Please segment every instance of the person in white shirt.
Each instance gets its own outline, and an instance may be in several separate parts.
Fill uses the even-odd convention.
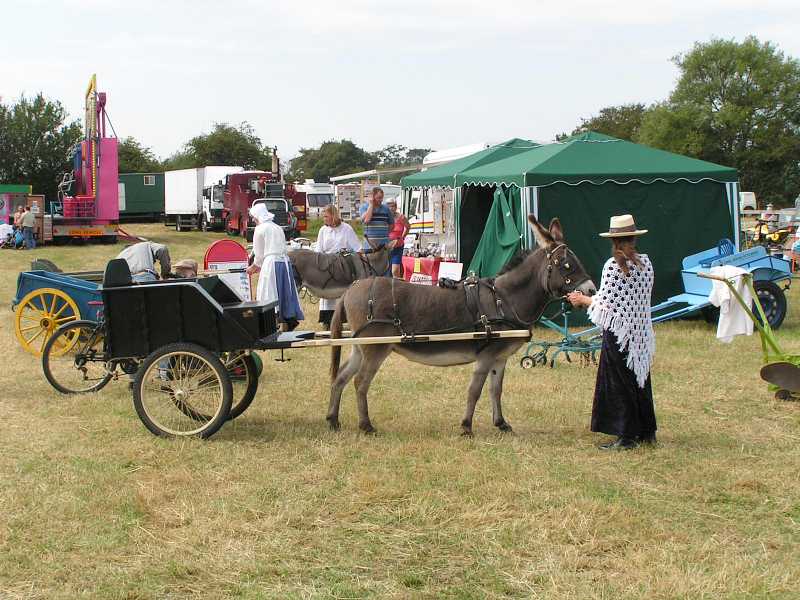
[[[250,214],[257,224],[253,237],[254,262],[247,270],[248,275],[260,272],[256,296],[257,301],[278,302],[279,321],[283,322],[290,331],[297,327],[299,321],[304,319],[287,253],[287,246],[284,233],[281,227],[274,223],[274,214],[269,211],[262,202],[251,207]]]
[[[338,209],[335,205],[329,204],[323,211],[323,217],[324,225],[320,228],[317,239],[317,252],[329,254],[334,254],[342,250],[358,251],[361,246],[356,234],[352,227],[347,223],[342,221]],[[325,325],[329,330],[337,299],[320,299],[319,322]]]

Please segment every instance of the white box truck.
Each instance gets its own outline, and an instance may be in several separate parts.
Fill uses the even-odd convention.
[[[165,172],[165,213],[168,223],[174,222],[177,231],[190,230],[197,228],[205,230],[212,226],[221,224],[221,215],[224,192],[225,178],[228,174],[241,172],[243,167],[217,166],[193,168]]]

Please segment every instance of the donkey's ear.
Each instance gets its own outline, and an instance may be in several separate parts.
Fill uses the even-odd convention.
[[[559,218],[553,218],[550,223],[549,228],[549,232],[555,242],[560,243],[564,241],[563,229],[560,222]]]
[[[528,219],[534,236],[538,246],[541,247],[546,248],[553,244],[554,240],[549,231],[540,224],[534,215],[529,214]]]
[[[365,239],[369,245],[373,250],[376,250],[378,247],[378,245],[374,242],[367,236],[365,234]]]

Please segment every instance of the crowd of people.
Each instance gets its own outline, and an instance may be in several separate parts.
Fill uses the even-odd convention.
[[[14,213],[12,224],[0,223],[0,241],[4,246],[19,249],[35,249],[36,245],[35,234],[35,214],[31,211],[30,207],[19,205]]]
[[[407,219],[398,209],[396,200],[391,199],[384,204],[384,191],[379,187],[372,189],[371,200],[360,207],[360,219],[363,223],[364,240],[360,241],[351,225],[342,221],[338,208],[332,203],[323,210],[323,224],[318,234],[316,251],[327,254],[333,254],[343,251],[359,252],[369,250],[375,245],[383,245],[395,240],[395,246],[390,256],[391,272],[387,271],[386,276],[403,277],[402,262],[403,242],[409,230]],[[305,318],[288,255],[289,248],[282,228],[274,223],[274,216],[263,203],[251,206],[250,215],[256,223],[253,235],[253,261],[247,269],[249,275],[259,274],[256,296],[257,301],[277,302],[279,319],[287,330],[293,330]],[[127,246],[117,257],[127,261],[134,282],[148,282],[173,276],[169,248],[163,244],[147,241]],[[175,264],[176,277],[197,277],[197,263],[189,258]],[[329,326],[337,300],[320,299],[319,322]]]

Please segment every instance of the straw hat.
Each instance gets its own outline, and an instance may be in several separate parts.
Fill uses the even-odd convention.
[[[645,229],[641,230],[637,229],[633,216],[628,214],[611,217],[609,230],[610,231],[598,234],[602,237],[617,237],[636,236],[644,234],[649,231]]]

